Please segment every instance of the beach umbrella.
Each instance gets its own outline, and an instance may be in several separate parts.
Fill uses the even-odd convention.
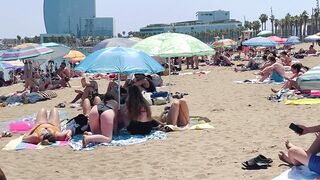
[[[41,61],[45,62],[51,60],[57,59],[62,57],[69,53],[70,51],[70,47],[66,46],[65,45],[51,42],[49,43],[42,43],[41,45],[49,48],[55,51],[49,54],[41,55],[32,59],[34,61],[42,62]]]
[[[68,51],[70,52],[62,58],[65,58],[71,60],[72,59],[76,59],[85,58],[86,56],[82,53],[80,51],[74,50],[70,50],[72,51]]]
[[[287,39],[298,39],[299,41],[300,37],[296,36],[291,36]]]
[[[53,51],[53,50],[49,48],[38,44],[32,43],[25,43],[27,44],[22,44],[10,49],[9,49],[2,54],[1,57],[1,61],[9,61],[21,59],[26,59],[36,57],[45,54],[52,53]]]
[[[229,39],[223,39],[218,41],[217,41],[212,44],[213,47],[218,48],[230,47],[238,45],[236,44],[238,43],[233,40]]]
[[[261,46],[270,47],[274,47],[278,44],[277,43],[265,37],[255,37],[243,42],[242,44],[248,46]]]
[[[288,45],[292,45],[299,44],[302,42],[298,39],[294,38],[289,37],[291,38],[286,39],[288,40],[283,44]]]
[[[95,73],[117,73],[118,75],[123,74],[132,74],[143,73],[141,74],[150,73],[154,73],[163,72],[164,68],[155,60],[144,52],[129,48],[117,47],[107,48],[99,50],[91,54],[84,59],[75,69],[82,72]],[[118,86],[119,103],[120,101],[120,86]],[[118,82],[120,84],[120,76]]]
[[[107,48],[99,50],[91,54],[84,59],[75,69],[83,72],[94,73],[114,73],[129,74],[144,73],[142,74],[149,73],[156,73],[164,71],[164,68],[155,60],[144,52],[129,48],[117,47],[112,48]]]
[[[206,44],[195,38],[189,35],[177,33],[163,33],[161,34],[155,35],[147,38],[135,44],[132,48],[143,51],[152,56],[158,56],[166,58],[175,57],[186,57],[197,56],[212,55],[214,54],[214,50]]]
[[[128,48],[133,46],[133,45],[137,43],[136,41],[131,40],[127,38],[109,38],[111,39],[106,39],[102,41],[95,46],[94,46],[92,51],[94,52],[101,49],[105,48],[116,47],[124,47]]]
[[[24,67],[24,63],[22,61],[18,60],[14,61],[2,61],[1,63],[4,69],[11,69],[15,70],[18,69],[22,69]]]
[[[316,35],[309,35],[311,36],[307,36],[304,40],[308,42],[315,42],[320,40],[320,36]]]
[[[267,37],[267,38],[277,43],[281,44],[285,43],[287,39],[276,36],[271,36]]]
[[[272,35],[272,32],[270,31],[264,30],[266,31],[261,31],[261,32],[257,34],[257,36],[262,37],[267,37]]]
[[[144,40],[138,37],[130,37],[129,40],[136,42],[141,42],[139,41]]]

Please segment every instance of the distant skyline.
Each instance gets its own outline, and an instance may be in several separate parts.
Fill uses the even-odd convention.
[[[275,17],[279,19],[284,17],[288,13],[295,15],[301,14],[305,9],[310,15],[312,8],[316,6],[315,0],[265,0],[205,0],[163,0],[159,1],[141,0],[136,1],[96,0],[97,17],[114,17],[115,21],[115,34],[123,31],[127,32],[132,31],[137,31],[141,28],[149,24],[160,23],[169,23],[179,21],[196,20],[196,11],[226,10],[231,12],[231,18],[243,22],[245,17],[247,21],[257,20],[262,12],[270,16],[271,6]],[[43,17],[43,0],[1,0],[1,6],[0,17],[1,21],[0,30],[0,38],[15,38],[18,34],[22,37],[28,37],[38,35],[42,33],[46,33]]]

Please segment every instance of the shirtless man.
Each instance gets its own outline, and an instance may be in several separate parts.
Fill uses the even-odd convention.
[[[284,51],[280,53],[280,58],[282,62],[283,66],[291,66],[292,62],[292,60],[290,56],[289,56],[287,52]]]
[[[316,55],[317,54],[317,50],[315,50],[313,45],[310,45],[309,50],[307,52],[308,55]]]
[[[71,73],[70,69],[66,67],[66,63],[64,62],[62,62],[59,69],[58,68],[57,73],[60,77],[62,79],[61,84],[64,87],[71,87],[70,83],[69,82],[69,81],[71,77]]]
[[[285,70],[283,65],[282,64],[277,62],[275,57],[273,56],[268,56],[269,63],[270,65],[264,68],[258,75],[261,75],[261,77],[259,81],[262,82],[269,77],[275,81],[276,82],[283,82],[284,80],[285,74]]]

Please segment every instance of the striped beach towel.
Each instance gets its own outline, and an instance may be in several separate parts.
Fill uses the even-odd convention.
[[[69,142],[67,141],[58,141],[55,143],[51,145],[46,145],[46,146],[39,144],[38,145],[27,143],[22,142],[23,135],[19,137],[10,141],[2,150],[11,151],[16,150],[33,149],[43,149],[47,147],[59,147],[68,146],[69,144]]]
[[[297,80],[297,82],[300,88],[300,90],[320,90],[320,65],[311,69],[304,74],[300,76]]]

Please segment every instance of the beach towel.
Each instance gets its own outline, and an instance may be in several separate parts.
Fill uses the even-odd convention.
[[[285,105],[309,105],[320,104],[320,98],[304,98],[304,99],[288,100],[285,101]]]
[[[282,173],[282,174],[272,180],[314,180],[318,175],[315,173],[310,171],[308,167],[304,166],[295,166],[290,169]]]
[[[276,82],[273,80],[267,79],[262,82],[261,82],[257,79],[251,79],[251,80],[235,81],[234,82],[238,84],[265,84],[280,85],[284,83],[285,82]]]
[[[67,141],[58,141],[55,143],[51,145],[47,145],[45,146],[40,144],[36,145],[28,143],[26,143],[22,142],[23,135],[19,137],[10,141],[2,150],[11,151],[16,150],[33,149],[38,149],[36,150],[43,149],[49,147],[61,147],[66,146],[70,143]]]
[[[297,78],[297,82],[300,89],[301,90],[320,90],[320,65],[311,69],[299,77]]]
[[[101,146],[125,146],[130,145],[143,143],[149,140],[163,140],[167,137],[165,132],[159,131],[154,131],[152,132],[148,135],[131,135],[124,129],[122,129],[119,136],[113,136],[113,140],[109,143],[104,143],[96,144],[90,143],[87,148],[82,148],[82,135],[78,135],[76,136],[71,140],[69,145],[73,148],[72,149],[77,151],[82,150],[86,151],[95,149],[96,147]]]
[[[177,131],[192,130],[199,130],[210,129],[214,128],[213,126],[209,124],[210,120],[208,118],[197,116],[191,116],[190,119],[190,124],[184,127],[180,127],[171,125],[165,125],[168,127],[173,131]]]

